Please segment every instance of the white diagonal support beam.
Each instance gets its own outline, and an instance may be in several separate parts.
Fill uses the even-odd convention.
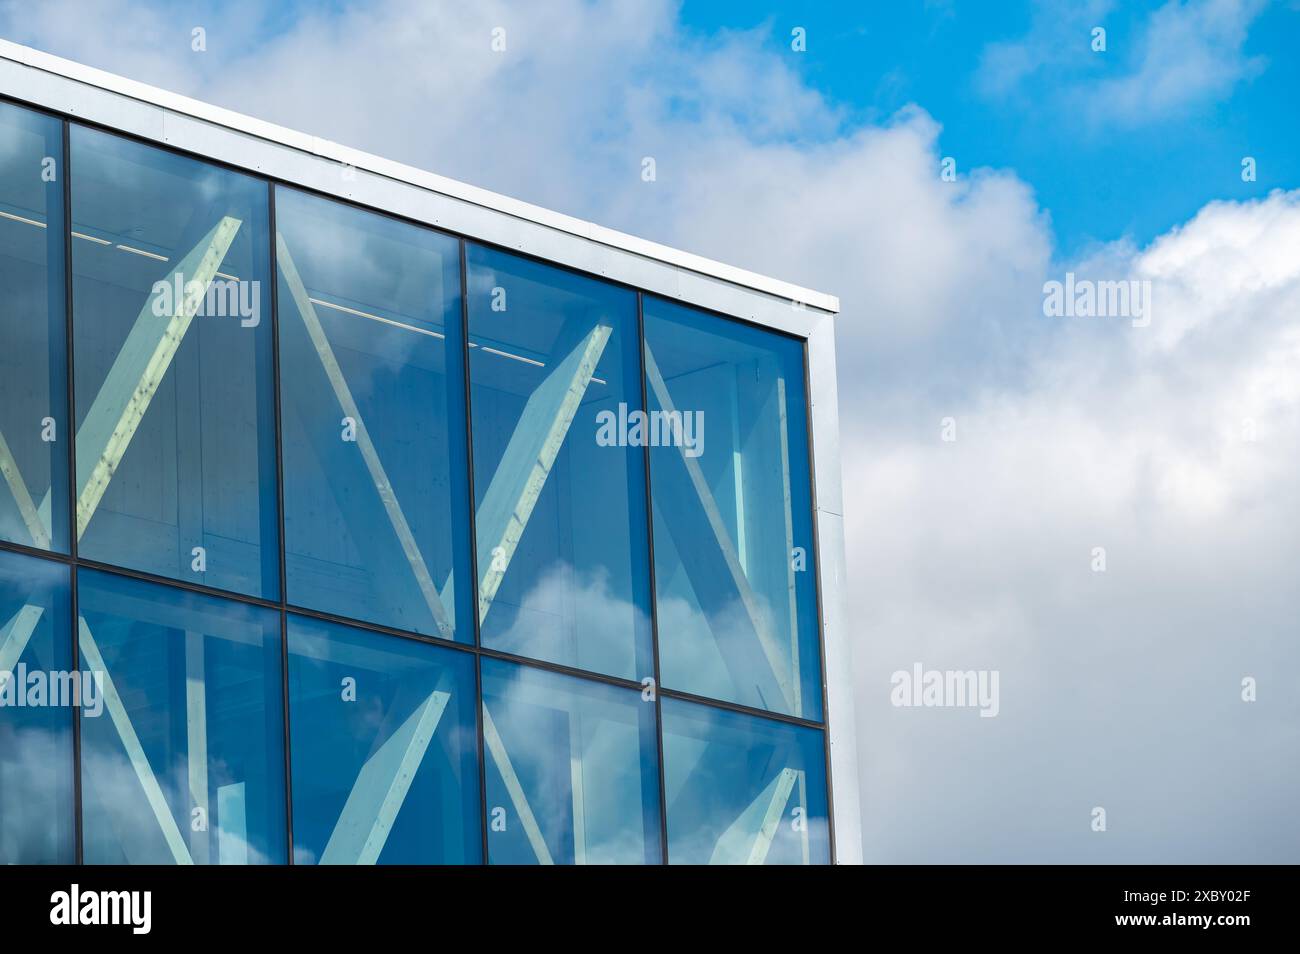
[[[287,283],[292,297],[343,414],[355,422],[356,443],[372,482],[411,571],[441,635],[450,638],[454,635],[448,614],[431,576],[417,542],[330,343],[282,234],[277,234],[277,264]]]
[[[709,864],[735,864],[760,865],[764,864],[797,778],[801,773],[785,767],[768,784],[716,842]]]
[[[19,661],[43,613],[43,607],[27,604],[18,610],[0,630],[0,674],[12,673]]]
[[[84,533],[153,398],[165,376],[241,224],[241,220],[225,215],[164,280],[173,288],[179,277],[185,292],[169,313],[160,317],[153,312],[157,295],[151,295],[139,314],[77,432],[77,538]],[[42,516],[48,515],[49,494],[42,502]]]
[[[447,691],[433,691],[367,761],[359,773],[320,859],[320,864],[343,864],[372,865],[377,862],[450,698]]]
[[[524,827],[526,836],[539,863],[545,865],[554,865],[553,860],[539,826],[490,713],[484,702],[482,709],[484,739],[485,747],[497,767],[516,813]]]
[[[137,734],[133,724],[86,621],[83,617],[79,622],[79,645],[90,672],[103,675],[102,696],[111,720],[122,742],[129,761],[144,791],[148,804],[158,823],[173,859],[178,864],[194,864],[191,855]]]
[[[722,571],[740,601],[751,624],[768,667],[788,711],[799,714],[797,695],[793,689],[790,671],[779,644],[772,634],[768,616],[764,611],[741,565],[737,551],[717,503],[697,459],[687,456],[685,447],[681,446],[676,456],[682,465],[725,566]],[[678,412],[648,344],[644,347],[647,379],[656,401],[664,412],[673,415]],[[705,555],[684,543],[677,548],[685,559],[702,559]],[[692,584],[724,582],[722,580],[702,579],[697,573]],[[726,660],[738,670],[748,668],[733,658]],[[728,647],[718,640],[725,660],[728,656]]]
[[[529,397],[476,514],[477,544],[480,565],[479,608],[480,622],[486,617],[611,335],[613,327],[598,323],[550,372]]]
[[[41,549],[50,549],[50,537],[51,529],[47,522],[49,518],[48,513],[42,518],[25,482],[17,463],[3,434],[0,432],[0,473],[9,487],[24,523],[32,539],[33,545]]]

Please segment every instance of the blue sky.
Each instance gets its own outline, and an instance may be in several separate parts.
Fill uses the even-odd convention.
[[[1259,61],[1257,74],[1138,124],[1079,115],[1062,105],[1062,95],[1072,87],[1130,73],[1142,57],[1152,14],[1163,2],[1104,4],[1067,37],[1034,32],[1034,21],[1056,17],[1059,5],[1012,0],[993,2],[855,2],[789,3],[778,0],[685,0],[682,21],[704,37],[725,30],[762,30],[772,51],[787,54],[804,81],[855,118],[881,119],[914,101],[942,124],[941,153],[958,159],[958,171],[978,166],[1009,167],[1033,187],[1039,202],[1050,214],[1061,250],[1067,254],[1127,236],[1143,245],[1211,200],[1262,197],[1272,189],[1300,185],[1300,12],[1295,4],[1275,3],[1262,8],[1249,27],[1239,56]],[[994,94],[980,88],[980,68],[990,44],[1022,42],[1040,46],[1053,61],[1014,90]],[[808,47],[802,55],[789,51],[790,32],[805,27]],[[1091,25],[1107,29],[1105,53],[1091,51]],[[1257,181],[1241,181],[1241,157],[1257,158]]]

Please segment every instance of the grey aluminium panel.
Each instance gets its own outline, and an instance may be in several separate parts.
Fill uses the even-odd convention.
[[[862,850],[858,760],[854,696],[855,684],[852,655],[853,633],[845,608],[847,575],[842,494],[833,319],[827,316],[816,325],[807,341],[807,353],[813,444],[819,579],[830,754],[836,858],[840,864],[862,864]]]

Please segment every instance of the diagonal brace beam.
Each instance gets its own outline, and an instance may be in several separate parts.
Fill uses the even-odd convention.
[[[46,522],[49,518],[48,513],[43,516],[39,513],[10,448],[2,433],[0,433],[0,473],[9,487],[24,522],[35,546],[41,549],[50,549],[50,528]]]
[[[597,324],[548,374],[527,401],[476,514],[477,543],[481,572],[478,600],[480,623],[486,617],[562,446],[612,332],[610,325]]]
[[[356,422],[356,443],[386,514],[425,601],[441,634],[451,639],[453,630],[444,605],[430,574],[420,549],[341,368],[283,236],[277,233],[277,264],[288,285],[290,293],[344,415]]]
[[[90,672],[102,675],[103,682],[102,691],[105,706],[125,749],[129,761],[143,789],[149,805],[160,827],[170,853],[177,864],[192,865],[193,860],[159,783],[96,642],[84,618],[79,620],[79,645]]]
[[[43,613],[43,607],[27,604],[20,608],[0,630],[0,674],[12,673],[19,661]]]
[[[173,287],[179,276],[185,292],[170,314],[160,317],[154,314],[155,295],[151,295],[139,314],[76,434],[77,476],[77,538],[84,533],[167,372],[242,222],[236,218],[225,215],[164,280]],[[51,498],[47,491],[40,507],[41,522],[49,526]]]
[[[524,827],[526,836],[539,863],[545,865],[553,865],[554,861],[550,853],[533,812],[514,769],[502,739],[487,707],[484,703],[482,711],[485,748],[496,764],[514,808]]]
[[[433,691],[363,765],[320,859],[320,864],[376,864],[450,699],[447,691]]]
[[[765,862],[787,803],[800,772],[785,767],[759,794],[723,834],[716,844],[709,864],[736,864],[761,865]]]
[[[777,641],[772,634],[769,620],[741,565],[736,547],[722,517],[720,509],[697,460],[687,456],[685,447],[680,447],[678,456],[724,563],[723,575],[734,589],[752,626],[767,665],[788,710],[799,714],[789,668]],[[645,363],[648,383],[655,399],[663,411],[673,414],[676,409],[664,379],[647,343],[645,350]],[[678,548],[685,558],[703,559],[691,546],[683,545]],[[727,661],[734,671],[744,671],[747,667],[733,657]],[[719,647],[727,658],[729,642],[719,638]]]

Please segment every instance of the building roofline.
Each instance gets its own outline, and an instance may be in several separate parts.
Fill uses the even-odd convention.
[[[0,59],[7,60],[182,115],[348,166],[613,248],[761,293],[830,313],[838,313],[841,306],[837,297],[660,244],[330,141],[5,40],[0,38]]]

